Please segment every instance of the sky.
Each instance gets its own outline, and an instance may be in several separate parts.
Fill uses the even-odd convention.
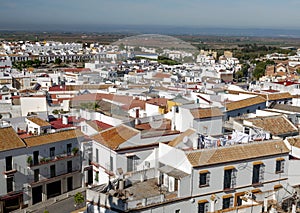
[[[230,28],[262,28],[285,29],[300,29],[300,15],[299,11],[300,5],[300,0],[193,0],[52,0],[48,1],[44,0],[0,0],[0,29],[33,29],[37,28],[54,29],[55,27],[64,29],[75,28],[85,28],[82,26],[87,26],[91,27],[104,25],[108,26],[117,25],[141,25],[146,26],[150,25],[173,26],[215,27]]]

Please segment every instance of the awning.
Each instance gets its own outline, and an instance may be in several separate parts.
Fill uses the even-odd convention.
[[[254,189],[250,191],[253,193],[258,193],[263,192],[259,189]]]
[[[286,159],[283,158],[276,158],[276,161],[282,161]]]
[[[276,184],[278,185],[274,185],[274,190],[277,190],[284,187],[280,184]]]
[[[224,170],[234,170],[236,168],[233,166],[228,166],[224,167]]]
[[[198,204],[203,203],[208,203],[208,200],[204,199],[205,200],[200,200],[199,199]]]
[[[260,165],[264,163],[261,161],[257,161],[252,163],[254,164],[252,165]]]
[[[222,196],[223,199],[230,198],[234,196],[231,194],[226,195]]]
[[[125,156],[127,157],[131,157],[137,155],[134,153],[126,153]]]
[[[209,171],[207,170],[202,170],[198,172],[200,173],[198,174],[202,174],[209,173]]]

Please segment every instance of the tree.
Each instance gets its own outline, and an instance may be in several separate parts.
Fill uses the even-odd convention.
[[[77,192],[74,197],[75,206],[81,205],[84,201],[84,196],[79,192]]]

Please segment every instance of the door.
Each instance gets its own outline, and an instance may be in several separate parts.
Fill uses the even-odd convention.
[[[42,201],[42,186],[40,186],[32,188],[32,204],[34,204],[38,203]]]
[[[67,180],[67,191],[72,191],[73,189],[73,177],[68,177]]]

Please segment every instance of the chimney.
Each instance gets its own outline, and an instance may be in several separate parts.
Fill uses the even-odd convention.
[[[119,181],[119,190],[123,190],[124,188],[124,181],[125,180],[121,179]]]
[[[68,123],[68,116],[66,115],[65,114],[62,118],[62,124],[67,125]]]
[[[136,111],[136,116],[134,117],[139,118],[139,114],[140,110],[139,109],[136,109],[135,113]]]

